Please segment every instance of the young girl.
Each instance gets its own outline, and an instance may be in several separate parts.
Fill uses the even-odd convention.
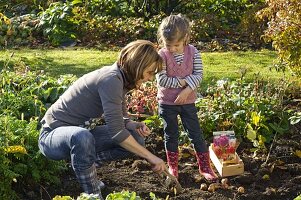
[[[84,192],[98,194],[99,198],[102,199],[101,190],[105,185],[98,179],[96,171],[96,165],[104,161],[114,160],[128,157],[135,154],[144,158],[151,164],[155,172],[162,172],[166,170],[165,164],[163,160],[154,155],[144,147],[144,138],[150,134],[150,130],[144,123],[132,121],[128,117],[125,102],[125,94],[130,90],[140,86],[144,82],[152,80],[156,72],[160,71],[162,67],[162,60],[158,53],[155,45],[149,41],[139,40],[130,43],[123,48],[116,63],[111,66],[106,66],[91,72],[81,77],[70,87],[64,93],[47,111],[42,121],[43,126],[39,138],[39,147],[41,152],[48,158],[56,160],[70,159],[72,167],[79,182]],[[104,118],[105,124],[94,124]]]
[[[159,52],[164,62],[162,71],[156,75],[158,86],[159,115],[163,118],[164,126],[164,134],[166,155],[170,173],[178,178],[178,139],[179,135],[178,116],[179,115],[185,130],[187,131],[195,150],[200,174],[204,176],[207,180],[216,180],[217,176],[212,169],[210,164],[209,157],[208,148],[201,131],[197,115],[197,110],[195,106],[196,95],[196,91],[202,79],[203,69],[200,54],[194,46],[188,44],[190,36],[190,21],[180,14],[174,15],[164,18],[158,30],[157,35],[159,44],[164,47]]]

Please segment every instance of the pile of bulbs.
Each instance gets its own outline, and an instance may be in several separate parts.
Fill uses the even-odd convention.
[[[236,189],[236,187],[234,186],[230,186],[229,184],[229,180],[227,178],[223,178],[221,181],[221,183],[211,183],[208,187],[206,183],[202,183],[200,187],[201,190],[205,191],[214,192],[218,189],[220,188],[225,189]],[[237,188],[237,192],[241,194],[243,194],[245,191],[244,187],[241,186]]]

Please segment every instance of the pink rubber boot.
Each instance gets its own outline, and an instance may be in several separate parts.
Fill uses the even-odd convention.
[[[176,177],[177,179],[178,177],[178,156],[179,156],[178,152],[174,152],[166,151],[167,161],[169,168],[169,173]]]
[[[199,170],[200,174],[204,176],[207,180],[212,181],[216,181],[218,177],[213,170],[210,163],[209,152],[196,152],[196,156],[199,168]]]

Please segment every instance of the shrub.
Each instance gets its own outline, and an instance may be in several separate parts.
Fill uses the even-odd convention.
[[[71,1],[71,4],[68,0],[66,3],[58,2],[52,3],[49,7],[49,8],[40,13],[40,19],[39,28],[43,29],[43,34],[47,37],[53,46],[58,46],[63,44],[64,43],[69,43],[77,40],[77,31],[78,21],[75,21],[73,17],[74,16],[73,9],[74,5]]]
[[[258,12],[258,16],[262,18],[266,17],[269,21],[268,28],[265,32],[264,38],[268,41],[272,41],[273,47],[278,51],[278,55],[279,61],[276,67],[281,70],[285,70],[287,67],[295,74],[300,77],[301,75],[301,21],[300,17],[301,13],[301,2],[298,0],[266,0],[267,7]]]
[[[34,34],[36,31],[35,25],[39,23],[39,20],[38,20],[36,15],[32,14],[28,14],[11,18],[10,19],[0,12],[0,47],[6,47],[17,46],[28,45],[35,42],[35,36]]]

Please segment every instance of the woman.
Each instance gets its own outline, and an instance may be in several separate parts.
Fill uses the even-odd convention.
[[[72,167],[81,186],[85,193],[99,194],[102,199],[101,190],[105,185],[97,178],[96,167],[97,163],[129,157],[130,155],[135,154],[147,160],[152,166],[152,170],[158,173],[167,170],[164,161],[151,153],[144,146],[144,138],[150,134],[150,130],[143,122],[136,122],[129,119],[126,108],[125,95],[131,89],[137,88],[144,82],[152,80],[155,74],[162,69],[162,59],[158,54],[155,45],[148,41],[142,40],[138,40],[130,43],[121,50],[118,60],[111,66],[106,66],[85,75],[78,79],[47,111],[42,121],[43,127],[39,139],[39,147],[42,153],[47,157],[54,160],[71,159]],[[103,119],[106,124],[99,124]]]

